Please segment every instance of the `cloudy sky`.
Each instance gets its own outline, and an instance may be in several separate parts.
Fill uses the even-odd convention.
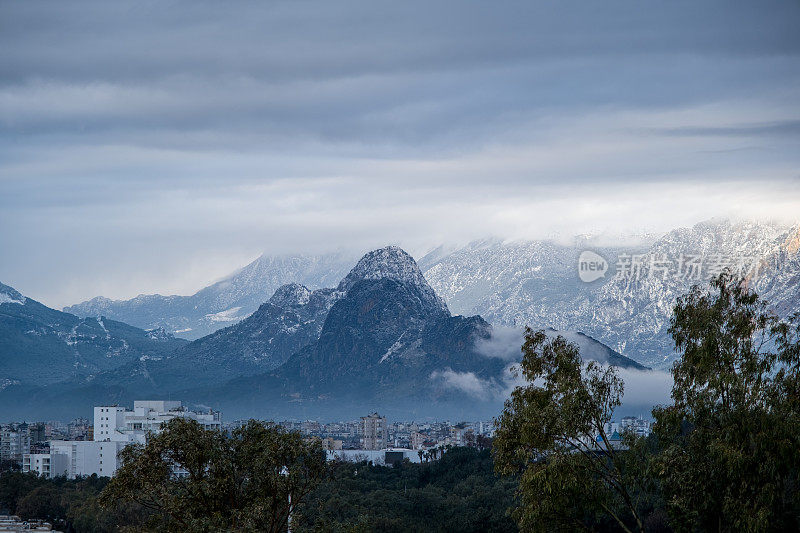
[[[261,252],[284,253],[399,244],[418,254],[441,242],[459,242],[476,237],[537,238],[588,232],[618,233],[659,232],[715,216],[769,217],[795,220],[800,214],[800,7],[798,2],[571,1],[467,2],[59,2],[0,2],[0,280],[50,305],[61,306],[100,294],[116,298],[151,292],[188,294],[254,258]]]

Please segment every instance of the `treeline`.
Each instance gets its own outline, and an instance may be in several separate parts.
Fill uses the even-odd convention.
[[[331,480],[320,485],[311,495],[299,512],[293,524],[293,531],[346,532],[376,531],[405,533],[414,531],[505,532],[518,531],[509,511],[513,504],[517,481],[512,477],[501,477],[494,472],[494,466],[490,451],[458,446],[446,452],[440,460],[418,464],[406,462],[397,464],[393,467],[346,463],[336,464]]]
[[[81,479],[69,480],[64,477],[49,479],[39,477],[34,474],[15,471],[0,472],[0,514],[15,514],[25,519],[42,519],[51,522],[57,529],[68,533],[77,532],[110,532],[126,526],[136,526],[142,524],[148,513],[135,504],[121,502],[110,509],[101,506],[98,499],[102,491],[110,481],[108,477],[99,477],[95,475]]]
[[[512,506],[517,485],[514,479],[496,475],[490,451],[466,448],[452,448],[438,461],[417,464],[405,462],[392,467],[360,463],[336,463],[331,466],[326,480],[314,488],[298,506],[292,519],[292,531],[349,532],[369,531],[402,532],[415,531],[514,532],[517,528],[508,510]],[[0,512],[5,510],[25,518],[45,518],[65,532],[159,531],[171,529],[170,520],[153,522],[154,511],[132,501],[111,503],[100,497],[110,480],[94,476],[76,480],[39,478],[34,475],[6,471],[0,477]],[[262,531],[255,523],[239,529],[247,531]],[[197,530],[215,530],[200,525]]]

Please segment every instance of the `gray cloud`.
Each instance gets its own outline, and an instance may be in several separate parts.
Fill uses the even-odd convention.
[[[494,382],[479,378],[474,372],[458,372],[448,368],[442,371],[435,371],[431,373],[430,379],[446,389],[454,389],[480,400],[494,399],[499,395],[500,391]]]
[[[360,249],[394,242],[419,252],[436,243],[494,234],[515,238],[623,227],[659,231],[715,215],[794,216],[799,212],[797,126],[800,117],[800,40],[796,28],[800,7],[796,2],[661,2],[612,1],[599,4],[557,1],[488,4],[440,3],[304,2],[240,3],[233,6],[207,2],[76,2],[49,4],[7,1],[0,7],[0,110],[0,279],[52,305],[62,305],[99,294],[123,298],[142,292],[191,292],[264,251],[274,252],[316,251],[330,246]]]
[[[485,356],[510,361],[519,361],[521,358],[521,348],[524,342],[524,331],[518,328],[499,326],[494,326],[490,337],[486,339],[480,338],[475,341],[475,350]]]

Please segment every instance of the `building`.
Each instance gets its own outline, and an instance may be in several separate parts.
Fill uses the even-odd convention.
[[[0,428],[0,459],[22,462],[24,455],[30,452],[30,438],[29,427],[25,422],[20,424],[9,424],[5,425]]]
[[[388,439],[388,428],[385,417],[381,417],[377,412],[365,417],[361,417],[361,428],[363,436],[362,447],[365,450],[380,450],[387,447]]]
[[[41,520],[22,519],[18,516],[14,515],[0,515],[0,533],[26,533],[37,532],[60,533],[59,531],[53,529],[52,525],[48,522]]]
[[[450,427],[450,434],[446,442],[453,446],[463,446],[474,445],[475,441],[475,437],[473,429],[462,423]]]
[[[428,440],[428,435],[420,432],[415,431],[410,434],[410,448],[417,450],[424,448],[424,443]]]
[[[322,448],[327,451],[342,450],[343,446],[343,441],[335,439],[331,437],[328,437],[321,439]]]
[[[69,458],[66,454],[60,453],[37,453],[33,454],[25,454],[23,459],[22,468],[23,472],[36,472],[40,477],[49,478],[60,476],[68,476],[70,467]]]
[[[629,417],[623,417],[621,421],[621,433],[631,432],[638,436],[645,437],[649,435],[651,431],[651,422],[643,418],[639,417],[627,416]]]
[[[30,441],[31,445],[38,443],[44,443],[47,439],[45,425],[44,423],[36,423],[28,426]]]
[[[327,459],[329,461],[352,462],[357,463],[364,461],[370,462],[375,465],[392,465],[407,460],[413,463],[422,463],[422,457],[419,450],[415,450],[395,448],[389,448],[378,450],[330,450],[326,451]]]
[[[165,424],[175,418],[184,418],[194,420],[207,429],[221,429],[221,416],[219,412],[201,413],[190,411],[178,401],[135,401],[133,411],[119,406],[99,406],[94,408],[94,423],[93,440],[50,440],[50,454],[37,454],[41,463],[36,463],[37,458],[28,453],[23,460],[23,471],[39,471],[37,465],[43,465],[46,459],[50,465],[50,475],[60,475],[63,470],[55,470],[53,465],[61,465],[62,457],[67,461],[66,474],[69,478],[94,475],[113,477],[119,466],[118,454],[126,445],[135,443],[145,444],[149,433],[159,433]],[[176,475],[180,475],[182,471],[176,467]]]
[[[116,472],[119,466],[118,454],[130,442],[122,441],[109,441],[105,442],[93,441],[50,441],[50,454],[54,463],[56,455],[62,455],[68,458],[69,466],[66,474],[68,478],[74,478],[80,476],[89,476],[94,475],[112,477]]]
[[[94,424],[93,441],[119,441],[145,443],[147,432],[159,432],[164,425],[174,418],[185,418],[194,420],[206,429],[221,429],[221,416],[219,412],[201,413],[190,411],[179,401],[135,401],[133,410],[129,411],[122,407],[116,406],[100,406],[94,408]]]

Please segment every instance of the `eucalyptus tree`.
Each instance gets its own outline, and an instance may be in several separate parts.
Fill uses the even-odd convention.
[[[549,339],[543,331],[533,331],[527,328],[522,349],[523,357],[516,374],[524,380],[511,394],[497,423],[497,430],[493,445],[496,468],[502,474],[519,474],[518,507],[513,511],[522,531],[542,531],[587,529],[610,520],[610,526],[625,531],[642,530],[637,484],[640,478],[631,472],[632,461],[607,432],[615,408],[620,405],[624,384],[613,367],[582,361],[578,347],[560,336]]]
[[[676,530],[751,531],[800,531],[800,347],[797,315],[786,321],[780,320],[747,284],[724,273],[712,281],[709,289],[694,288],[676,303],[670,329],[677,350],[682,353],[672,369],[674,380],[672,393],[673,405],[656,409],[654,431],[661,448],[654,462],[654,471],[663,484],[664,496]]]

